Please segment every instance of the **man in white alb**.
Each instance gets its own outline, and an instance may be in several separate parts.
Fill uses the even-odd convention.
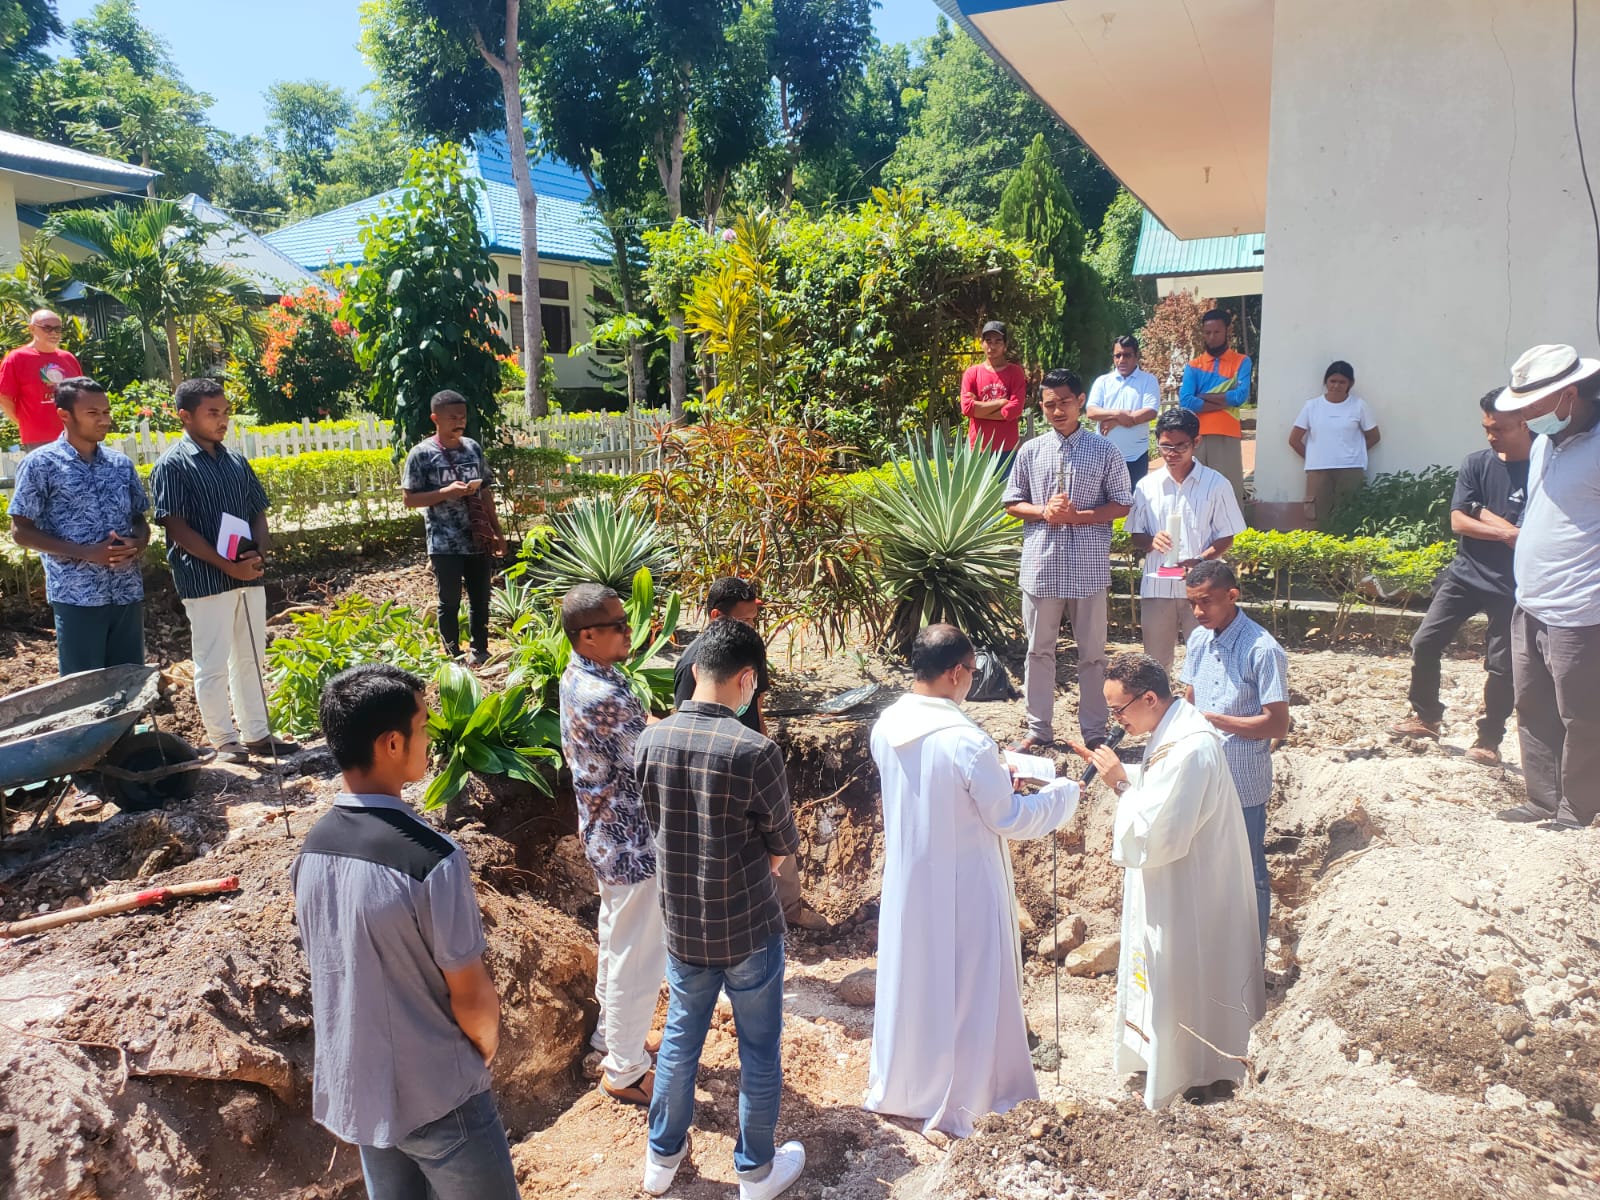
[[[969,639],[952,625],[930,625],[918,634],[911,653],[914,687],[886,710],[872,729],[871,749],[882,780],[886,852],[880,913],[876,1005],[866,1109],[923,1120],[923,1129],[966,1137],[980,1117],[1038,1097],[1021,1000],[1020,937],[1007,841],[1044,836],[1069,820],[1077,808],[1078,784],[1063,778],[1033,796],[1017,795],[994,741],[959,710],[975,675],[975,651]]]
[[[1199,419],[1194,413],[1177,407],[1162,413],[1156,423],[1156,439],[1165,468],[1142,478],[1136,487],[1133,507],[1125,526],[1137,551],[1145,556],[1140,592],[1140,616],[1144,650],[1170,672],[1179,638],[1185,643],[1197,624],[1186,596],[1184,576],[1192,565],[1222,557],[1246,525],[1230,484],[1220,473],[1196,461],[1193,453],[1199,440]]]
[[[1142,767],[1126,768],[1110,747],[1078,752],[1097,768],[1101,780],[1118,794],[1111,858],[1125,869],[1115,1027],[1115,1070],[1120,1074],[1147,1072],[1143,1098],[1149,1109],[1160,1109],[1182,1093],[1196,1100],[1224,1093],[1245,1074],[1242,1064],[1229,1057],[1246,1055],[1251,1028],[1264,1012],[1265,998],[1251,857],[1241,807],[1216,729],[1194,707],[1172,695],[1167,673],[1148,655],[1125,654],[1111,660],[1104,691],[1111,712],[1130,734],[1149,734]]]

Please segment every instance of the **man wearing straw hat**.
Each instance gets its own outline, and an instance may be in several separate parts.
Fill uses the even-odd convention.
[[[1512,627],[1514,685],[1527,801],[1498,814],[1501,820],[1519,823],[1538,822],[1541,830],[1570,831],[1587,827],[1600,810],[1600,432],[1600,359],[1584,358],[1568,345],[1539,345],[1525,352],[1512,367],[1511,382],[1495,402],[1496,411],[1519,414],[1536,437],[1530,458],[1527,499],[1515,550],[1516,605]]]

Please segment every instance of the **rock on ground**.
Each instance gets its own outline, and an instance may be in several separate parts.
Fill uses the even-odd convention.
[[[1083,916],[1074,914],[1057,923],[1053,930],[1038,941],[1036,953],[1041,957],[1053,960],[1060,960],[1083,944],[1087,933],[1087,925]]]
[[[1116,970],[1120,953],[1120,936],[1091,939],[1069,952],[1063,961],[1064,968],[1071,976],[1089,976],[1102,975]]]

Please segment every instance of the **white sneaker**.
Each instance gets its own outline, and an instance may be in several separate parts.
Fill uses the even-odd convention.
[[[683,1148],[675,1155],[668,1158],[659,1157],[647,1146],[642,1187],[647,1194],[654,1196],[661,1196],[672,1186],[678,1167],[688,1155],[691,1144],[691,1138],[686,1136]]]
[[[769,1174],[757,1181],[740,1179],[739,1200],[773,1200],[796,1182],[804,1168],[806,1156],[804,1146],[799,1141],[788,1141],[776,1150]]]

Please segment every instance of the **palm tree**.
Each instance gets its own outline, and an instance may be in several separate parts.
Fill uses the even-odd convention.
[[[212,228],[170,201],[148,200],[138,205],[118,204],[109,208],[68,210],[52,216],[47,227],[51,235],[68,234],[94,247],[94,255],[77,265],[74,272],[83,283],[108,294],[124,306],[154,343],[158,327],[164,337],[169,378],[174,384],[183,376],[178,334],[180,321],[192,321],[191,330],[222,317],[226,325],[235,322],[234,313],[259,301],[254,289],[231,267],[204,262],[199,247]]]

